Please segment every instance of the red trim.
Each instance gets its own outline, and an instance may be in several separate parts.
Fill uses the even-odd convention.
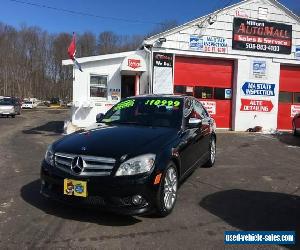
[[[280,75],[280,84],[279,91],[282,92],[290,92],[294,93],[296,92],[300,92],[300,67],[288,66],[281,66]],[[278,129],[287,130],[291,130],[292,128],[292,121],[293,117],[291,117],[291,107],[294,103],[280,103],[279,101],[278,108],[278,116],[277,127]],[[295,105],[297,105],[296,102]]]

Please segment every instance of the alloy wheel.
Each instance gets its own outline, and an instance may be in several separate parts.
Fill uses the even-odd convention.
[[[216,143],[214,139],[211,140],[210,148],[211,146],[210,151],[211,162],[213,163],[215,162],[216,154]]]
[[[168,210],[172,209],[172,208],[174,205],[176,199],[177,193],[177,176],[176,171],[173,167],[169,167],[171,168],[168,168],[165,176],[164,185],[164,192],[163,199],[165,208]]]

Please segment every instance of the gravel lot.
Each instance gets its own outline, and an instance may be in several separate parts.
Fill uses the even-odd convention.
[[[35,110],[31,111],[23,111],[22,115],[15,118],[0,118],[0,249],[67,248],[140,249],[300,249],[300,243],[296,246],[241,246],[224,246],[224,230],[295,230],[299,240],[300,232],[300,139],[289,134],[278,136],[242,133],[218,133],[218,148],[216,165],[212,169],[198,168],[181,186],[176,206],[172,214],[165,218],[157,218],[150,216],[142,216],[132,217],[116,215],[95,210],[71,208],[58,203],[45,200],[39,193],[39,172],[40,164],[48,144],[62,136],[63,121],[69,116],[67,110]]]

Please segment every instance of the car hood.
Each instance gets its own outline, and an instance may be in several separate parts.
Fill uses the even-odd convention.
[[[126,154],[130,157],[133,156],[148,153],[156,153],[165,145],[175,139],[178,134],[178,130],[174,128],[151,127],[135,126],[128,125],[108,126],[99,126],[98,128],[90,130],[78,132],[64,137],[60,140],[53,144],[53,148],[55,152],[59,152],[82,155],[88,155],[108,157],[117,159]]]

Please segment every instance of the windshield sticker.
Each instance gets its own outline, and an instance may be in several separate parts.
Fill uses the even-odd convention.
[[[134,99],[130,99],[130,100],[123,101],[119,103],[114,107],[114,111],[115,111],[131,107],[133,107],[135,103],[135,100]]]
[[[181,103],[179,103],[181,102],[177,100],[175,101],[171,100],[155,99],[149,99],[145,101],[145,105],[156,106],[160,106],[175,107],[179,107]]]

